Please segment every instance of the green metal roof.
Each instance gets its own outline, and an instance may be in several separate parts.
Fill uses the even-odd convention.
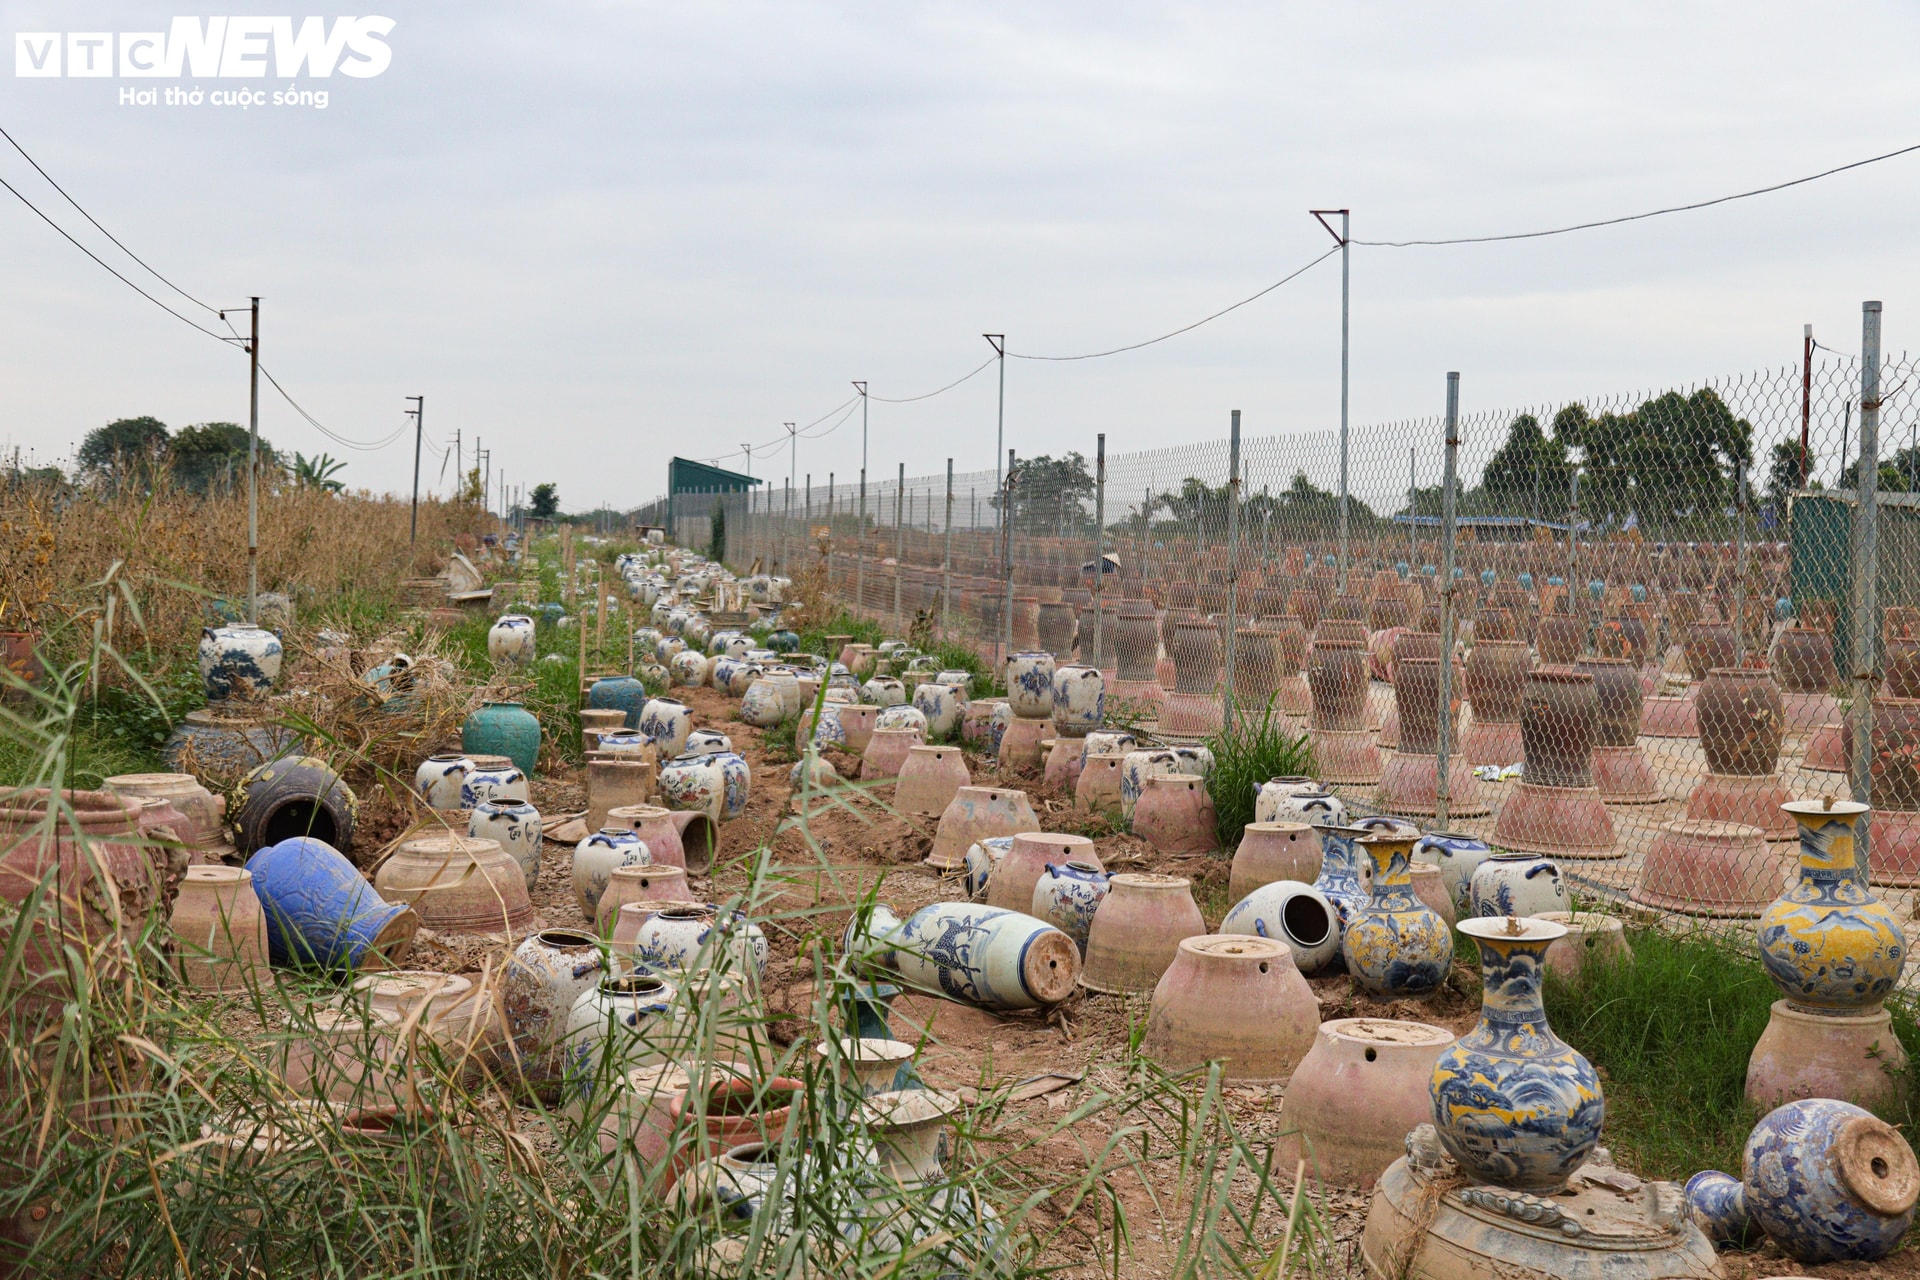
[[[669,494],[744,490],[751,486],[761,484],[762,480],[740,473],[675,456],[671,459],[669,467]]]

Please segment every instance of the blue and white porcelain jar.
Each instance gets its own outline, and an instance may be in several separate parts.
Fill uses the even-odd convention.
[[[877,675],[870,678],[861,688],[862,701],[872,705],[888,708],[905,704],[908,698],[903,682],[889,675]]]
[[[734,746],[729,736],[716,730],[696,729],[689,733],[683,754],[694,755],[714,754],[734,751]]]
[[[415,790],[432,809],[446,811],[462,810],[461,785],[473,765],[467,756],[456,752],[431,755],[417,767],[414,779]]]
[[[1322,841],[1322,861],[1320,873],[1312,885],[1334,907],[1341,936],[1356,914],[1365,908],[1371,897],[1371,866],[1361,857],[1355,841],[1369,833],[1363,828],[1315,825]]]
[[[929,724],[927,716],[918,708],[912,705],[900,704],[883,708],[875,722],[875,729],[902,730],[918,730],[925,738]]]
[[[763,931],[741,912],[724,910],[713,904],[684,903],[666,906],[652,914],[640,927],[626,954],[641,970],[668,975],[704,972],[724,963],[725,968],[756,984],[763,974],[769,949]]]
[[[1104,679],[1098,669],[1090,665],[1068,664],[1055,667],[1051,682],[1051,718],[1056,733],[1061,737],[1082,738],[1104,722]]]
[[[711,659],[702,652],[689,648],[674,655],[667,664],[670,675],[670,683],[675,686],[694,688],[704,687],[707,683]]]
[[[750,766],[744,757],[736,752],[729,750],[714,753],[714,757],[721,766],[723,778],[723,807],[719,821],[728,821],[739,817],[743,814],[750,794],[751,780]]]
[[[1230,909],[1218,929],[1221,934],[1251,935],[1285,943],[1292,953],[1296,966],[1307,977],[1320,973],[1341,955],[1342,939],[1337,910],[1329,899],[1312,886],[1298,881],[1282,880],[1268,883],[1252,891]]]
[[[1184,772],[1181,760],[1170,750],[1164,749],[1130,750],[1122,763],[1120,780],[1122,816],[1124,821],[1130,822],[1134,809],[1150,778]]]
[[[1012,845],[1012,836],[985,837],[970,845],[964,856],[965,862],[964,880],[970,899],[977,901],[983,900],[993,871],[1005,857]]]
[[[589,835],[575,847],[570,873],[572,887],[583,916],[590,922],[596,919],[600,901],[609,884],[612,871],[618,867],[646,865],[652,862],[650,850],[643,840],[630,828],[607,826]]]
[[[683,753],[688,736],[692,728],[692,713],[684,703],[663,696],[648,699],[640,711],[636,728],[655,744],[662,759],[669,760]]]
[[[1256,787],[1254,820],[1258,822],[1302,822],[1331,826],[1345,826],[1347,813],[1344,803],[1327,791],[1324,784],[1317,779],[1304,776],[1284,776],[1270,779]]]
[[[786,715],[786,700],[780,686],[771,675],[763,674],[753,680],[742,696],[740,714],[743,721],[758,728],[771,728],[779,725]]]
[[[1051,716],[1053,707],[1052,687],[1055,659],[1049,651],[1015,653],[1008,659],[1006,680],[1009,702],[1016,717],[1028,719],[1046,719]]]
[[[723,657],[742,658],[754,645],[752,639],[744,633],[737,630],[728,629],[715,632],[709,641],[708,646],[709,653],[717,657]]]
[[[1119,730],[1096,729],[1089,732],[1083,740],[1082,759],[1098,754],[1122,754],[1137,749],[1139,743],[1132,733]]]
[[[1106,895],[1110,879],[1107,873],[1092,863],[1075,860],[1060,864],[1046,864],[1035,886],[1030,915],[1058,928],[1072,939],[1084,955],[1093,915]]]
[[[929,741],[949,741],[957,735],[966,702],[952,687],[932,682],[920,684],[912,693],[912,706],[921,712],[924,718]]]
[[[987,753],[998,759],[1001,743],[1008,727],[1015,717],[1011,703],[1006,701],[997,701],[993,704]]]
[[[470,812],[468,834],[473,837],[496,840],[505,852],[521,867],[527,887],[531,890],[538,878],[543,837],[542,817],[531,803],[506,799],[488,799],[475,806]]]
[[[763,671],[759,665],[744,658],[722,657],[714,661],[710,676],[713,687],[735,698],[742,698],[753,682]]]
[[[1743,1207],[1784,1253],[1802,1264],[1878,1260],[1893,1251],[1913,1223],[1920,1176],[1912,1149],[1898,1131],[1859,1106],[1838,1100],[1814,1098],[1790,1102],[1769,1113],[1752,1130],[1743,1149]]]
[[[535,625],[532,617],[516,614],[502,615],[490,628],[487,637],[488,656],[496,663],[523,666],[531,662],[535,655]]]
[[[874,906],[864,934],[859,931],[861,919],[857,914],[843,939],[850,953],[895,972],[917,987],[989,1010],[1027,1009],[1055,1004],[1073,992],[1081,966],[1077,946],[1060,930],[1026,914],[973,903],[936,903],[922,908],[903,921],[882,904]]]
[[[280,672],[283,652],[280,638],[273,632],[261,627],[244,624],[204,628],[198,651],[198,664],[208,702],[218,702],[231,698],[244,700],[264,698],[271,693]]]
[[[938,672],[932,682],[954,690],[963,702],[971,698],[973,683],[972,674],[963,670],[951,669]]]
[[[673,1009],[675,985],[655,973],[636,973],[605,977],[579,996],[568,1015],[559,1055],[565,1064],[565,1090],[575,1100],[587,1098],[601,1081],[614,1087],[630,1069],[667,1062],[677,1039]]]
[[[1455,832],[1431,831],[1421,836],[1414,849],[1414,859],[1439,866],[1443,886],[1453,904],[1457,919],[1475,915],[1472,902],[1472,875],[1479,865],[1492,855],[1492,849],[1485,841],[1473,836]]]
[[[1166,748],[1174,757],[1178,765],[1175,772],[1203,778],[1210,776],[1216,760],[1209,748],[1199,745],[1175,744]]]
[[[461,780],[461,808],[472,809],[488,799],[502,799],[526,802],[530,797],[526,774],[504,757],[472,757],[472,766]]]
[[[1570,910],[1568,894],[1559,867],[1549,859],[1535,854],[1506,851],[1493,853],[1479,863],[1470,880],[1471,915],[1485,917],[1528,917]]]

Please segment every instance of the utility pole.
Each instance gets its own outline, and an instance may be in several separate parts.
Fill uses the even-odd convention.
[[[424,395],[405,397],[415,403],[415,408],[406,411],[416,421],[416,446],[410,516],[410,533],[409,537],[410,555],[417,542],[417,516],[420,463],[423,429],[424,407]]]
[[[461,429],[456,428],[456,499],[464,493],[465,474],[463,468],[462,436]]]
[[[1443,830],[1448,820],[1451,796],[1448,779],[1452,749],[1453,720],[1451,710],[1453,651],[1456,621],[1455,616],[1454,553],[1455,549],[1459,384],[1459,372],[1449,372],[1446,381],[1446,403],[1440,541],[1440,655],[1437,696],[1439,715],[1436,743],[1436,822]]]
[[[1350,211],[1349,209],[1309,211],[1335,239],[1341,250],[1342,263],[1341,322],[1341,398],[1340,421],[1338,547],[1338,590],[1343,593],[1347,591],[1349,564],[1349,383]],[[1338,213],[1342,220],[1341,229],[1336,234],[1324,216]]]
[[[257,571],[258,551],[257,500],[259,389],[260,298],[256,296],[250,299],[251,329],[246,349],[250,357],[248,513],[248,581],[247,622],[257,626],[258,575]],[[224,321],[226,312],[222,311],[218,315]]]
[[[1813,354],[1815,345],[1811,323],[1803,326],[1803,368],[1800,449],[1800,476],[1797,488],[1805,488],[1810,477],[1809,433],[1810,421],[1810,390]],[[1784,520],[1785,512],[1778,512],[1777,517]]]
[[[993,347],[999,360],[999,383],[995,462],[996,466],[995,489],[1002,493],[1002,506],[1000,510],[1000,522],[1004,526],[1006,522],[1004,482],[1000,459],[1004,444],[1005,334],[983,334]]]
[[[858,390],[861,400],[862,424],[862,443],[855,550],[856,578],[854,598],[856,615],[864,606],[864,544],[867,492],[868,442],[868,383],[864,380],[857,380],[852,383]]]

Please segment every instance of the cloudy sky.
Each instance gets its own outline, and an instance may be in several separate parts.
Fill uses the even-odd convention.
[[[1065,4],[386,4],[392,65],[377,77],[292,81],[329,92],[327,108],[121,105],[126,88],[289,88],[289,81],[11,76],[15,33],[167,30],[175,5],[0,0],[10,60],[0,67],[0,122],[101,224],[185,290],[218,307],[264,296],[264,362],[308,411],[341,435],[372,442],[402,426],[403,396],[425,393],[429,445],[483,440],[510,481],[556,481],[568,508],[637,503],[662,490],[668,456],[712,457],[785,476],[784,421],[813,422],[869,380],[874,397],[912,397],[956,379],[992,354],[981,333],[1002,330],[1018,354],[1074,354],[1135,342],[1201,318],[1300,267],[1332,243],[1306,210],[1351,205],[1355,238],[1443,237],[1527,230],[1713,197],[1920,142],[1920,10],[1902,4]],[[1352,416],[1356,425],[1438,412],[1446,370],[1460,369],[1467,409],[1649,388],[1797,361],[1803,322],[1834,348],[1857,349],[1861,299],[1884,299],[1888,347],[1919,346],[1918,154],[1750,202],[1579,235],[1483,247],[1352,250]],[[1219,437],[1237,407],[1250,435],[1317,433],[1338,422],[1338,258],[1230,316],[1157,346],[1096,361],[1007,363],[1006,442],[1023,453],[1146,449]],[[151,413],[174,425],[246,417],[246,359],[141,300],[0,190],[0,441],[49,460],[110,418]],[[916,405],[871,404],[871,474],[992,466],[995,369]],[[346,456],[355,485],[405,490],[411,439],[369,454],[334,445],[268,392],[262,431],[276,446]],[[122,258],[3,143],[0,174],[106,258],[198,319],[212,321]],[[846,482],[861,465],[858,417],[798,445],[798,471]]]

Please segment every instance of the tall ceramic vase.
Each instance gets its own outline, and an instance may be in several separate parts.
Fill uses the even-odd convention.
[[[1802,800],[1782,806],[1799,825],[1800,863],[1796,882],[1769,906],[1759,921],[1757,940],[1763,965],[1791,1006],[1807,1012],[1836,1015],[1861,1012],[1877,1007],[1892,990],[1906,959],[1905,935],[1891,911],[1868,888],[1856,860],[1856,824],[1869,808],[1860,802]]]
[[[1369,901],[1351,918],[1343,935],[1343,953],[1354,981],[1369,993],[1385,998],[1422,997],[1433,994],[1445,981],[1452,959],[1452,941],[1444,919],[1415,895],[1411,872],[1411,855],[1419,835],[1379,834],[1362,838],[1356,842],[1372,861],[1373,879]]]
[[[1568,933],[1564,925],[1542,920],[1508,917],[1463,919],[1456,927],[1479,945],[1483,982],[1482,1012],[1479,1024],[1440,1054],[1430,1083],[1434,1122],[1441,1142],[1469,1179],[1535,1195],[1559,1192],[1599,1142],[1605,1106],[1596,1070],[1584,1057],[1556,1037],[1548,1024],[1541,996],[1542,963],[1551,944]]]

